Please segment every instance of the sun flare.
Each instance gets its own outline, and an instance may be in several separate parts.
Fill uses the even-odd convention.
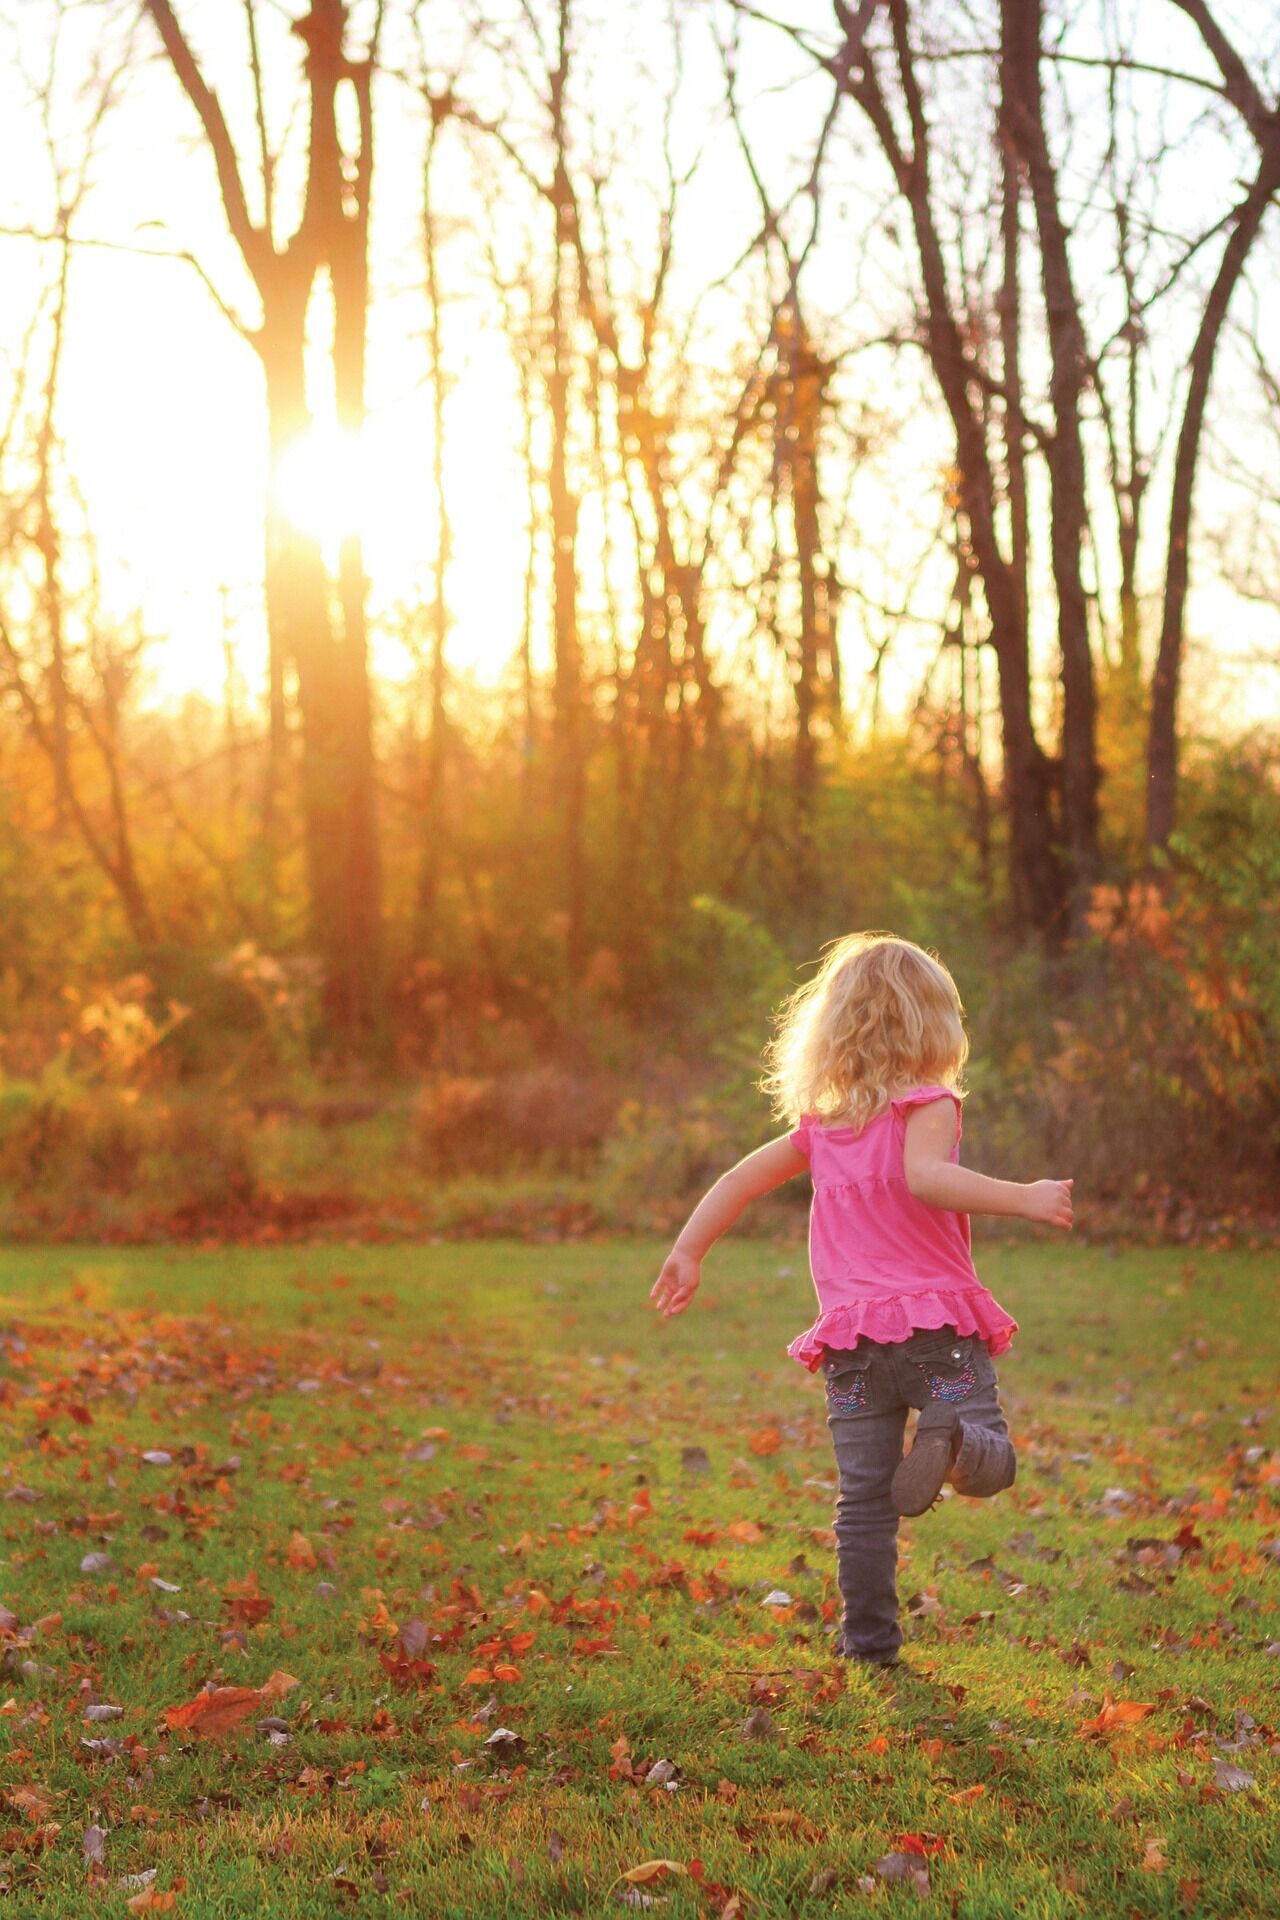
[[[353,532],[365,533],[370,493],[369,454],[363,437],[333,424],[316,424],[305,430],[285,448],[275,464],[271,482],[274,499],[283,515],[303,532],[330,546]]]

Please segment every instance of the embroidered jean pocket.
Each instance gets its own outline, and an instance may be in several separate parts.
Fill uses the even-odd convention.
[[[828,1373],[826,1384],[827,1405],[834,1413],[850,1413],[863,1409],[867,1403],[870,1355],[857,1359],[843,1358],[832,1366]]]
[[[921,1373],[933,1401],[957,1402],[969,1398],[979,1382],[973,1339],[962,1337],[950,1345],[928,1353],[920,1358],[913,1357],[913,1363]]]

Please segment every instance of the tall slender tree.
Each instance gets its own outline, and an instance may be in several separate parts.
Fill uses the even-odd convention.
[[[214,164],[227,225],[259,295],[261,320],[239,328],[257,353],[262,371],[272,474],[312,423],[305,372],[308,319],[321,277],[327,273],[334,309],[332,370],[338,418],[354,434],[363,422],[368,285],[368,238],[373,172],[372,84],[384,7],[378,2],[366,51],[357,58],[346,53],[349,10],[344,0],[314,0],[292,28],[302,46],[309,133],[300,213],[287,240],[279,240],[278,157],[270,147],[264,82],[252,0],[245,7],[258,148],[260,218],[252,215],[238,154],[219,95],[208,82],[170,0],[143,0],[174,74],[200,122]],[[303,737],[301,780],[312,933],[325,973],[324,1008],[337,1043],[350,1047],[368,1044],[381,1025],[383,945],[363,563],[358,534],[348,529],[341,542],[337,615],[320,540],[289,516],[275,488],[270,489],[265,520],[265,590],[270,649],[273,763],[283,758],[285,673],[296,670]],[[357,132],[353,151],[347,152],[339,128],[339,94],[346,87],[354,94]]]

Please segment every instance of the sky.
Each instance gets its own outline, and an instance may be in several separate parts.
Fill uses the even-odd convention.
[[[195,254],[226,300],[252,320],[254,294],[229,239],[195,117],[143,27],[117,104],[106,120],[78,230],[74,260],[58,425],[96,549],[106,606],[123,621],[137,610],[152,635],[149,697],[165,701],[193,689],[218,695],[228,630],[248,685],[262,683],[261,548],[266,463],[258,365],[187,260],[140,254]],[[369,424],[358,451],[343,445],[316,387],[321,430],[278,480],[290,509],[331,538],[351,514],[362,525],[375,621],[388,628],[426,596],[436,532],[430,491],[431,427],[419,235],[421,107],[404,80],[386,76],[379,99]],[[850,115],[832,148],[823,235],[807,270],[807,298],[836,348],[852,350],[839,378],[848,407],[878,419],[887,443],[855,469],[827,470],[846,513],[849,573],[866,599],[897,607],[938,522],[937,476],[950,444],[921,366],[868,348],[909,279],[909,252],[888,231],[886,186]],[[442,261],[446,284],[447,480],[455,544],[449,584],[452,665],[492,682],[506,671],[520,632],[528,513],[515,382],[476,244],[476,179],[460,141],[448,140],[441,155]],[[728,11],[705,3],[686,9],[685,68],[673,133],[678,162],[699,164],[680,206],[672,302],[690,302],[732,267],[758,225],[758,203],[721,108],[722,79],[710,30]],[[613,188],[642,253],[653,231],[652,198],[636,182],[660,177],[660,100],[669,46],[665,7],[629,0],[585,33],[574,85],[615,153]],[[1192,608],[1191,696],[1234,720],[1280,711],[1280,647],[1276,610],[1240,599],[1202,566]],[[823,86],[787,39],[760,25],[746,33],[739,89],[762,170],[769,182],[795,181],[826,103]],[[0,68],[0,227],[49,229],[56,201],[30,84],[42,76],[40,37],[25,30]],[[882,710],[908,705],[936,643],[941,559],[926,566],[914,596],[919,622],[846,612],[842,640],[850,699],[863,698],[873,643],[893,628]],[[1161,211],[1186,221],[1235,183],[1231,143],[1196,118],[1204,99],[1185,88],[1169,107],[1172,148]],[[251,163],[252,132],[241,13],[217,0],[187,0],[178,8]],[[54,115],[64,158],[75,159],[84,70],[123,47],[125,12],[108,4],[69,15]],[[16,356],[53,254],[14,233],[0,237],[0,341]],[[519,140],[531,123],[529,98],[490,55],[465,61],[460,84]],[[1170,65],[1208,72],[1194,34],[1167,0],[1130,0],[1136,28]],[[278,126],[293,89],[293,49],[280,8],[257,7]],[[1092,164],[1087,111],[1101,81],[1083,68],[1072,74],[1079,119],[1062,165],[1065,195]],[[529,214],[506,178],[500,185],[495,239],[509,264],[519,263]],[[1205,523],[1230,541],[1240,506],[1226,484],[1207,473],[1199,496]],[[1236,0],[1221,13],[1245,47],[1278,33],[1265,7]],[[437,80],[458,55],[450,37],[464,8],[427,8]],[[714,377],[728,297],[709,301],[694,347]],[[1105,235],[1082,227],[1076,243],[1086,283],[1106,290]],[[1256,402],[1225,354],[1217,400],[1234,399],[1243,425]],[[818,0],[796,0],[785,17],[826,35],[830,10]],[[387,637],[377,643],[378,670],[395,678],[411,670],[405,650]],[[947,103],[958,116],[984,111],[959,71]],[[12,37],[31,17],[29,1],[3,0],[0,21]],[[409,66],[415,57],[396,8],[390,59]],[[1052,609],[1036,640],[1051,698]],[[728,602],[719,613],[725,639],[750,623]],[[1170,351],[1185,340],[1171,319]]]

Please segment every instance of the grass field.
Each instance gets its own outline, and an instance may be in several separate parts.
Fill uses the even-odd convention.
[[[812,1312],[803,1252],[744,1240],[716,1251],[692,1310],[663,1326],[646,1302],[660,1250],[635,1244],[113,1252],[67,1247],[0,1252],[0,1390],[8,1444],[2,1482],[1,1883],[16,1914],[552,1916],[648,1909],[671,1918],[903,1912],[972,1916],[1275,1914],[1280,1908],[1276,1726],[1280,1721],[1280,1356],[1274,1255],[983,1244],[982,1274],[1023,1326],[1000,1376],[1020,1462],[1017,1486],[991,1503],[952,1498],[902,1530],[906,1670],[873,1676],[834,1661],[833,1469],[819,1383],[784,1356]],[[248,1691],[199,1701],[206,1683]]]

